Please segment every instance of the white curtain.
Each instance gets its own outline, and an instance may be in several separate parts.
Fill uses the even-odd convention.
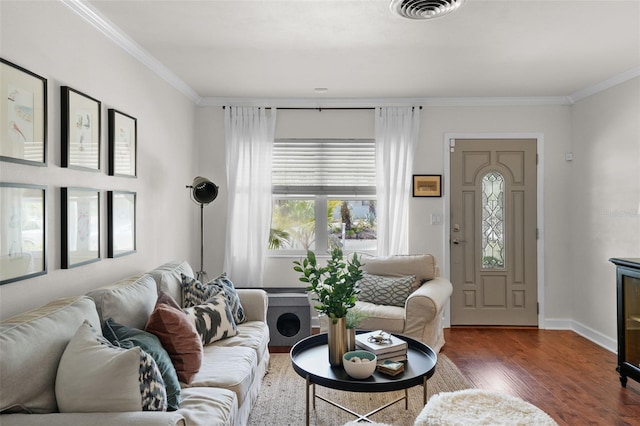
[[[261,286],[266,258],[271,218],[271,182],[272,154],[275,130],[276,110],[256,107],[226,107],[225,112],[225,128],[226,160],[228,191],[228,223],[226,236],[224,269],[232,281],[242,286]]]
[[[419,131],[420,112],[418,107],[377,107],[375,111],[376,167],[377,181],[377,234],[378,256],[386,256],[400,254],[408,254],[409,200],[411,193],[413,159]]]

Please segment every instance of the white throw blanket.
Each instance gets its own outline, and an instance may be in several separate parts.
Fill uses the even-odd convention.
[[[473,426],[478,425],[489,426],[527,426],[531,425],[542,426],[557,426],[556,422],[547,414],[535,406],[517,397],[492,391],[476,389],[469,389],[453,392],[443,392],[433,396],[418,416],[413,426],[452,426],[457,425]]]

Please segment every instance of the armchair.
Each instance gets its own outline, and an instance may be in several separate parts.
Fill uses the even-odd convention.
[[[366,317],[360,324],[359,328],[374,330],[378,329],[403,334],[421,341],[430,346],[437,354],[444,344],[443,325],[443,311],[452,293],[453,288],[449,280],[438,276],[435,258],[431,255],[404,255],[385,257],[362,257],[363,271],[368,275],[396,278],[410,276],[416,276],[416,289],[409,294],[403,306],[394,306],[358,300],[355,307],[365,313]]]

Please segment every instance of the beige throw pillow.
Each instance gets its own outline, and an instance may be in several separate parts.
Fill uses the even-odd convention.
[[[56,398],[60,412],[118,412],[141,411],[167,411],[167,397],[163,380],[156,364],[151,356],[138,347],[126,349],[113,346],[86,321],[79,328],[68,344],[59,363],[55,386]]]
[[[436,276],[436,262],[434,257],[429,254],[420,254],[418,255],[397,255],[386,257],[371,257],[363,256],[361,259],[363,271],[373,275],[400,277],[415,275],[416,279],[414,286],[414,291],[425,281],[434,279]]]

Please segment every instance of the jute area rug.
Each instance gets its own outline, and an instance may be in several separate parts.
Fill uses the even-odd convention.
[[[264,379],[261,391],[249,418],[248,426],[261,426],[305,425],[305,380],[295,372],[291,366],[289,354],[271,354],[270,368]],[[316,393],[336,402],[360,414],[365,414],[394,399],[403,395],[403,391],[375,393],[361,393],[340,391],[316,386]],[[396,426],[412,425],[423,408],[422,386],[416,386],[409,389],[409,402],[407,411],[403,400],[371,416],[372,421],[390,424]],[[440,392],[456,391],[472,387],[459,370],[444,354],[438,354],[438,361],[434,375],[427,382],[428,398]],[[321,400],[316,400],[316,410],[310,409],[310,424],[317,426],[338,426],[353,421],[355,417]]]

